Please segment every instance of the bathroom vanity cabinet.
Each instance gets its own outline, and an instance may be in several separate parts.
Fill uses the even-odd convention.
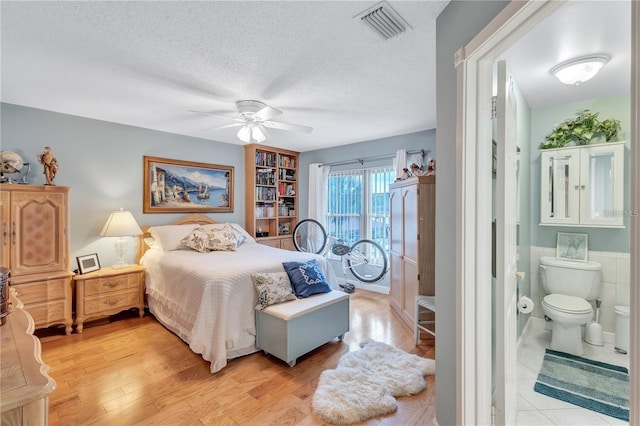
[[[624,227],[624,157],[625,141],[599,144],[541,150],[541,225],[551,225],[619,228]]]

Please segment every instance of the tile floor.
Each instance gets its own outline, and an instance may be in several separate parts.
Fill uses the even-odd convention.
[[[578,425],[582,426],[609,425],[628,425],[627,422],[570,404],[538,393],[533,390],[534,385],[542,364],[545,351],[549,346],[551,338],[551,330],[545,330],[544,320],[533,317],[522,335],[518,353],[517,377],[518,383],[518,401],[517,426],[542,425]],[[629,357],[614,351],[613,344],[605,343],[605,347],[597,347],[585,343],[585,353],[583,357],[629,368]]]

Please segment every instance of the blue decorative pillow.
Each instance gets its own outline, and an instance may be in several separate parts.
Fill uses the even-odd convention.
[[[283,265],[288,275],[295,293],[298,298],[305,298],[313,294],[326,293],[331,291],[331,287],[328,283],[324,274],[318,265],[316,260],[313,259],[306,262],[284,262]]]

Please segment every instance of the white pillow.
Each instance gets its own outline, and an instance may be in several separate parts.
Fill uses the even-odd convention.
[[[186,224],[184,225],[174,225],[154,226],[149,229],[150,235],[154,238],[156,246],[165,251],[172,251],[186,248],[181,244],[181,240],[185,237],[199,225],[195,224]]]

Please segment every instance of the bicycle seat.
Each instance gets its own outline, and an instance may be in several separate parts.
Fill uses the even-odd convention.
[[[347,245],[341,243],[337,243],[332,246],[332,253],[338,256],[342,256],[345,255],[350,252],[350,247]]]

